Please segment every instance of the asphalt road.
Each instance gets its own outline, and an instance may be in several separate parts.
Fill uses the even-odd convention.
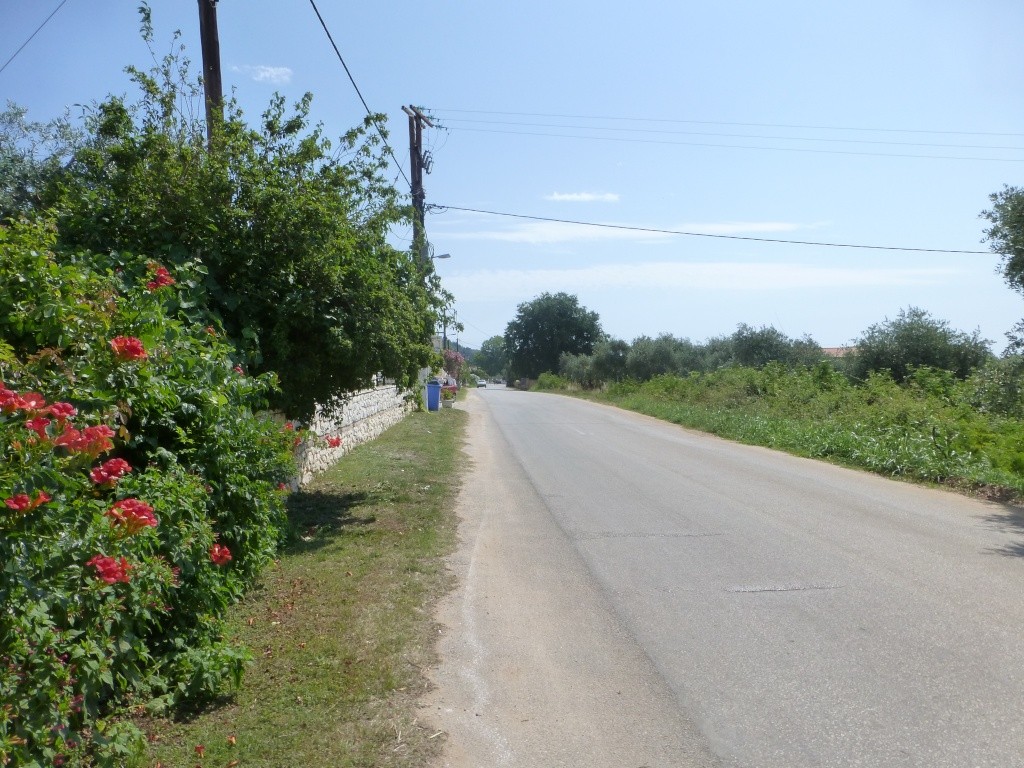
[[[461,547],[451,563],[460,585],[441,607],[441,660],[425,716],[446,734],[444,765],[456,768],[579,766],[742,766],[746,768],[802,768],[806,766],[907,766],[965,768],[1024,766],[1024,518],[1004,507],[720,440],[620,410],[556,396],[491,388],[474,391],[462,406],[472,411],[467,450],[473,464],[459,501]]]

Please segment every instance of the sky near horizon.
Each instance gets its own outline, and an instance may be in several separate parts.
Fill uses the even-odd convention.
[[[348,3],[315,0],[368,106],[389,116],[390,143],[405,175],[410,170],[405,104],[417,104],[437,119],[423,138],[434,164],[426,177],[427,233],[436,253],[452,256],[435,262],[444,286],[455,295],[461,343],[472,347],[503,331],[519,305],[546,291],[574,293],[616,339],[668,333],[696,341],[732,333],[738,324],[769,325],[795,338],[808,334],[824,347],[845,345],[870,326],[915,305],[963,332],[978,329],[1000,352],[1006,331],[1024,316],[1024,297],[1010,290],[998,273],[999,258],[982,241],[990,193],[1024,183],[1024,74],[1018,57],[1024,6],[1019,0],[863,0],[857,3],[739,0],[727,3],[549,0],[541,2]],[[114,94],[134,94],[123,67],[153,63],[139,33],[138,1],[4,0],[0,30],[0,67],[58,9],[0,74],[0,94],[41,122]],[[219,0],[218,15],[224,84],[250,119],[257,119],[276,90],[294,103],[307,91],[314,93],[313,116],[333,138],[361,122],[365,112],[308,0]],[[198,10],[195,0],[151,1],[157,54],[169,50],[176,29],[199,72]],[[850,245],[979,252],[956,253],[855,248]],[[395,245],[408,246],[411,230],[395,231]],[[406,180],[394,166],[396,185],[407,192]],[[832,243],[841,247],[765,241]]]

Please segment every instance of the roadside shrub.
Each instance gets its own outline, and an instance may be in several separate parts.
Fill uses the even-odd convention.
[[[961,379],[969,376],[973,370],[992,359],[988,341],[981,338],[978,331],[968,334],[952,329],[947,321],[934,319],[928,312],[914,307],[901,311],[896,318],[872,325],[854,342],[855,352],[843,360],[853,378],[864,380],[871,371],[888,371],[898,383],[906,379],[914,368],[924,366],[949,371]]]
[[[0,296],[0,646],[0,760],[27,767],[70,764],[122,766],[139,741],[137,730],[117,716],[140,707],[162,708],[213,695],[238,682],[247,654],[222,640],[220,620],[273,555],[284,528],[283,496],[277,485],[291,476],[291,434],[257,414],[275,383],[272,377],[247,377],[216,328],[197,325],[189,317],[200,297],[198,267],[173,270],[132,254],[55,254],[53,229],[45,221],[0,227],[0,283],[11,288]]]
[[[570,383],[562,377],[550,372],[546,372],[540,374],[533,388],[537,390],[566,390],[570,388]]]

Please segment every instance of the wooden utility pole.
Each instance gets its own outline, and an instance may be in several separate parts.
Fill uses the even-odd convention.
[[[217,0],[198,0],[200,20],[200,29],[203,64],[203,76],[208,144],[212,146],[214,122],[223,118],[223,95],[216,7]]]
[[[413,250],[426,262],[430,257],[425,231],[425,191],[423,185],[424,158],[422,148],[423,125],[434,127],[429,118],[416,106],[402,106],[403,111],[408,115],[410,140],[411,182],[411,192],[414,211],[413,230]]]

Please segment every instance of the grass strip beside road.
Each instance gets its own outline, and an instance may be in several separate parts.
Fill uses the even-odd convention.
[[[186,719],[145,722],[151,741],[145,765],[222,767],[341,766],[422,766],[442,746],[429,727],[417,719],[417,700],[430,686],[424,672],[435,660],[432,606],[451,583],[442,558],[452,550],[456,539],[455,499],[462,461],[461,440],[467,413],[457,409],[412,414],[371,443],[359,447],[311,485],[289,499],[289,513],[297,535],[265,575],[262,585],[233,610],[229,629],[255,656],[238,694]]]

